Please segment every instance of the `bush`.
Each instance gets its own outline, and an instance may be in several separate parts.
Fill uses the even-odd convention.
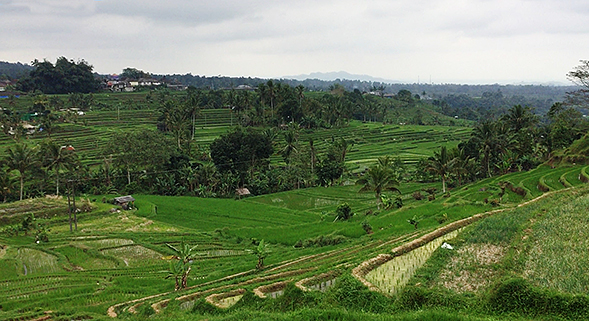
[[[575,320],[582,319],[586,319],[589,315],[589,300],[587,296],[583,295],[571,295],[552,292],[538,289],[530,285],[525,279],[519,278],[514,278],[502,281],[496,284],[491,290],[488,300],[488,306],[490,310],[500,313],[506,313],[513,312],[532,316],[545,315],[555,315]]]
[[[451,293],[448,291],[433,290],[415,286],[406,286],[399,295],[395,303],[403,310],[419,310],[424,308],[439,307],[454,309],[462,309],[469,306],[468,298],[464,296]]]
[[[318,305],[320,301],[317,293],[313,292],[305,292],[300,289],[293,284],[295,283],[288,283],[284,290],[284,294],[272,302],[272,308],[281,312],[285,312],[294,311],[300,309],[309,308]]]
[[[195,301],[195,303],[191,311],[191,312],[203,315],[217,315],[223,312],[222,310],[214,306],[209,303],[204,299],[200,299]]]
[[[348,239],[344,236],[340,235],[329,234],[324,236],[322,235],[315,238],[311,238],[297,241],[294,246],[295,248],[316,247],[320,247],[334,245],[342,243]]]
[[[394,201],[393,202],[393,206],[397,208],[398,209],[402,207],[403,207],[403,202],[401,197],[396,197]]]
[[[424,198],[423,194],[419,191],[415,191],[412,195],[413,198],[418,201],[421,200],[425,199]]]
[[[385,312],[391,308],[391,300],[379,293],[371,291],[352,276],[346,274],[338,278],[334,286],[328,289],[325,295],[325,300],[330,304],[344,308],[348,310],[376,313],[381,313]]]
[[[362,227],[368,235],[373,233],[373,229],[369,222],[366,220],[365,219],[362,223]]]
[[[348,203],[343,203],[338,206],[336,210],[336,216],[335,221],[340,220],[347,220],[351,218],[354,214],[351,209],[351,208]]]
[[[435,218],[438,223],[441,224],[445,223],[448,219],[448,217],[447,213],[444,213],[444,214],[436,216]]]

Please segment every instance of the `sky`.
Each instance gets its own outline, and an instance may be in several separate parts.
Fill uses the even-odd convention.
[[[565,76],[583,59],[589,59],[589,0],[391,0],[387,1],[329,0],[209,0],[0,0],[0,61],[29,63],[35,59],[52,61],[61,56],[75,60],[85,59],[101,74],[121,73],[124,68],[131,67],[157,74],[179,74],[237,76],[272,78],[320,72],[342,71],[408,83],[421,82],[479,84],[555,83],[570,84]]]

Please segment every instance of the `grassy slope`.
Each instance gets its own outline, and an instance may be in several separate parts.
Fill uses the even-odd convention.
[[[514,173],[453,190],[449,198],[439,197],[434,201],[415,201],[408,197],[411,192],[423,187],[415,184],[402,185],[405,205],[402,209],[382,211],[377,215],[364,216],[366,209],[375,209],[373,193],[357,193],[359,186],[341,186],[330,188],[313,188],[251,198],[242,201],[137,195],[138,217],[132,213],[108,213],[110,206],[104,203],[93,213],[80,215],[79,232],[71,234],[61,215],[45,222],[51,227],[49,244],[32,245],[32,236],[0,237],[0,244],[9,246],[0,257],[2,269],[0,303],[3,307],[2,318],[30,313],[37,316],[36,308],[60,311],[69,315],[80,313],[100,318],[110,305],[172,290],[174,284],[164,279],[167,262],[156,258],[171,254],[164,243],[176,244],[183,238],[190,244],[197,244],[200,256],[188,285],[198,286],[194,291],[242,282],[277,272],[313,268],[294,278],[300,278],[335,269],[348,269],[411,238],[415,229],[405,221],[415,215],[421,218],[419,234],[440,226],[436,218],[445,213],[450,221],[493,209],[482,200],[498,198],[498,181],[509,180],[515,185],[534,187],[528,180],[535,179],[536,185],[542,177],[554,190],[565,188],[553,182],[555,177],[565,176],[570,185],[582,184],[577,178],[582,166],[555,169],[542,167],[527,173]],[[255,264],[255,258],[243,250],[253,247],[249,238],[270,240],[272,253],[266,261],[270,269],[288,261],[310,255],[320,256],[275,271],[240,277],[232,281],[220,281],[221,277],[250,270]],[[335,233],[349,237],[344,244],[320,248],[293,249],[291,245],[298,240]],[[345,200],[357,214],[350,222],[333,222],[333,210]],[[522,219],[502,226],[519,226],[511,234],[523,231],[529,216],[510,215],[506,217]],[[511,206],[523,200],[509,192],[502,206]],[[367,236],[360,226],[365,219],[373,226],[375,233]],[[259,281],[245,286],[248,290],[273,281]],[[541,208],[547,209],[564,199],[557,199]],[[29,207],[24,201],[20,212],[25,213]],[[244,316],[253,312],[234,312]],[[518,238],[499,236],[494,239]],[[479,230],[472,235],[485,235]],[[26,277],[23,264],[28,267]],[[549,239],[538,235],[538,240]],[[271,313],[265,317],[278,317]],[[362,319],[367,316],[359,312]],[[463,317],[468,320],[477,318]]]

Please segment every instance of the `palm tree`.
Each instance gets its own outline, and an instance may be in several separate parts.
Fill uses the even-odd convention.
[[[282,149],[281,153],[286,163],[287,163],[288,165],[290,156],[294,151],[295,153],[298,151],[297,147],[298,137],[297,132],[294,130],[289,130],[284,133],[285,142],[286,144],[284,148]]]
[[[520,105],[516,105],[509,109],[508,114],[504,115],[503,119],[508,125],[513,132],[517,132],[523,128],[530,127],[538,123],[538,117],[532,113],[530,107],[523,107]]]
[[[8,195],[10,195],[14,186],[14,182],[11,178],[7,171],[3,170],[5,169],[0,169],[0,193],[3,197],[3,203],[5,203],[7,199]]]
[[[377,203],[377,207],[380,211],[380,206],[382,202],[381,197],[381,193],[386,190],[398,192],[400,195],[400,190],[396,187],[400,185],[394,176],[394,172],[388,168],[379,165],[375,165],[369,169],[366,176],[356,181],[356,185],[363,185],[359,192],[370,191],[374,191]]]
[[[496,126],[494,122],[490,121],[484,121],[475,127],[472,134],[473,140],[478,144],[479,150],[483,155],[482,163],[484,170],[488,177],[491,177],[492,171],[491,173],[490,165],[492,153],[495,151],[498,143],[497,138]]]
[[[474,166],[474,160],[467,155],[463,149],[457,148],[453,148],[450,152],[451,156],[449,157],[452,158],[454,163],[451,169],[451,173],[457,178],[459,187],[462,183],[462,180],[464,176],[469,174]]]
[[[353,144],[351,144],[342,137],[341,136],[338,140],[333,137],[332,138],[332,143],[330,147],[329,148],[329,153],[334,157],[336,161],[344,165],[347,154],[351,149]]]
[[[276,97],[277,93],[277,88],[272,80],[268,80],[267,84],[266,85],[266,94],[269,99],[270,99],[271,112],[271,116],[273,119],[274,115],[274,101]]]
[[[311,160],[310,164],[311,166],[311,173],[315,172],[314,171],[314,168],[317,161],[317,157],[316,152],[314,145],[314,142],[312,137],[310,137],[309,140],[309,149]]]
[[[447,151],[446,146],[442,146],[439,152],[434,152],[434,156],[429,158],[427,170],[440,176],[442,181],[443,189],[443,193],[447,192],[446,191],[446,182],[448,175],[452,172],[452,168],[454,164],[454,159],[451,158]]]
[[[63,169],[71,168],[73,166],[77,163],[77,155],[69,148],[65,146],[60,146],[53,141],[48,141],[43,143],[40,151],[41,155],[41,161],[44,166],[49,170],[54,170],[56,178],[56,195],[59,195],[60,171]]]
[[[18,143],[12,148],[7,148],[6,151],[7,155],[5,156],[4,161],[9,170],[9,171],[16,170],[19,172],[20,178],[20,200],[24,199],[23,198],[24,182],[24,176],[26,172],[36,166],[37,162],[35,156],[36,152],[34,148],[29,148],[27,144],[22,143]]]
[[[188,131],[190,122],[189,117],[192,114],[196,115],[196,108],[194,114],[191,110],[189,113],[183,105],[172,101],[168,101],[170,102],[166,102],[167,108],[167,112],[165,116],[166,125],[168,129],[172,132],[177,142],[178,149],[181,149],[181,142],[185,135]]]
[[[299,107],[302,111],[302,102],[305,96],[304,97],[304,93],[305,87],[301,84],[295,87],[297,98],[298,96],[299,102]]]

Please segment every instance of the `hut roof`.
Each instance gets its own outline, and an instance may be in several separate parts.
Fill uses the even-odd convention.
[[[236,188],[236,193],[238,196],[242,196],[251,195],[250,191],[246,188],[238,188],[237,190]]]
[[[130,195],[126,195],[128,196],[123,196],[114,198],[115,202],[115,203],[120,204],[131,202],[135,201],[135,199]]]

